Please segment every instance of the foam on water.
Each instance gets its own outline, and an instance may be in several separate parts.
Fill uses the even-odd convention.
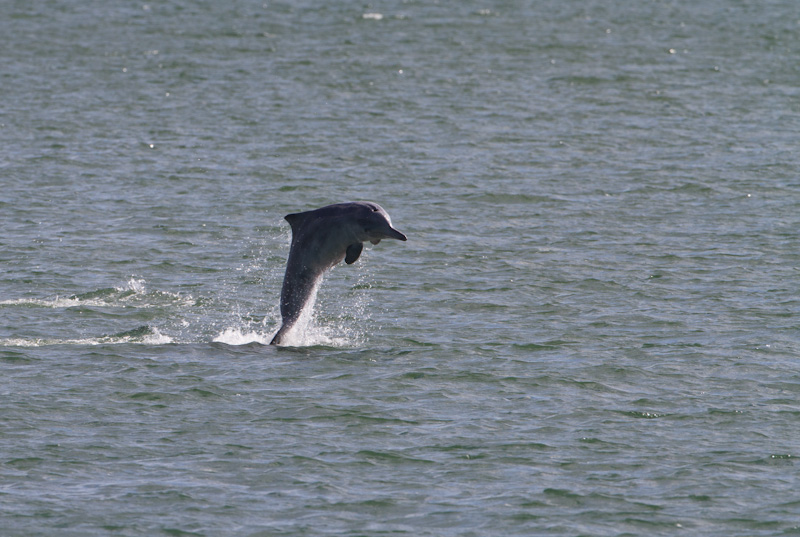
[[[100,305],[103,301],[95,300],[85,300],[74,297],[69,297],[65,298],[57,296],[56,297],[45,299],[38,299],[34,298],[28,299],[24,298],[20,299],[14,299],[0,300],[0,306],[17,306],[36,307],[51,308],[56,309],[74,307],[84,305]]]
[[[132,277],[124,285],[99,289],[66,297],[58,295],[48,298],[19,298],[0,300],[0,307],[13,311],[23,308],[44,308],[64,311],[67,316],[72,308],[89,308],[86,311],[135,313],[140,312],[147,315],[154,308],[177,307],[179,312],[196,303],[190,295],[180,295],[176,293],[160,291],[148,292],[145,279]],[[11,337],[0,339],[0,346],[37,347],[59,345],[97,345],[131,343],[150,345],[161,345],[175,342],[173,337],[162,332],[161,328],[149,324],[112,334],[93,337],[41,337],[35,338]]]

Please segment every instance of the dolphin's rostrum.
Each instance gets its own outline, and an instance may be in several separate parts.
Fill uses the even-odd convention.
[[[281,295],[280,306],[282,325],[271,341],[273,345],[281,345],[303,311],[311,303],[324,272],[344,259],[347,264],[353,264],[359,257],[366,241],[377,244],[383,239],[388,238],[406,241],[407,237],[393,227],[389,216],[380,205],[370,202],[349,202],[330,205],[314,210],[286,215],[292,230],[292,240]]]

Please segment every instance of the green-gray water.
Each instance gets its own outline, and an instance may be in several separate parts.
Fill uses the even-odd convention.
[[[794,0],[399,2],[113,2],[3,2],[0,6],[0,368],[0,535],[13,537],[54,535],[441,536],[793,535],[800,532],[800,298],[800,12]],[[354,266],[337,266],[323,284],[307,346],[278,349],[264,345],[279,326],[278,299],[290,235],[283,215],[349,199],[380,202],[409,241],[372,245]]]

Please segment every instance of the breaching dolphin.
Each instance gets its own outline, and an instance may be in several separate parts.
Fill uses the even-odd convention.
[[[348,264],[352,264],[360,257],[365,240],[377,245],[383,239],[408,240],[405,235],[393,227],[389,216],[380,205],[370,202],[349,202],[330,205],[314,210],[285,215],[292,231],[292,239],[281,293],[280,306],[282,325],[271,341],[272,346],[282,344],[287,334],[295,325],[306,307],[313,307],[313,299],[324,272],[344,260]]]

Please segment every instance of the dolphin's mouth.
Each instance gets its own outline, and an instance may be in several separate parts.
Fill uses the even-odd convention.
[[[407,239],[406,235],[399,231],[393,228],[390,228],[391,233],[388,237],[403,241],[407,241]]]

